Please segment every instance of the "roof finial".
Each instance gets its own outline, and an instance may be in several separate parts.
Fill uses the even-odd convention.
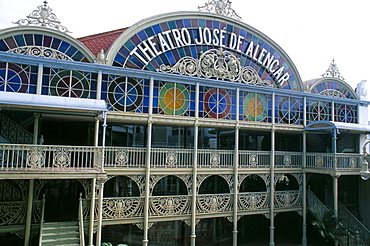
[[[344,81],[345,80],[343,76],[341,75],[337,66],[335,63],[334,56],[332,62],[329,66],[329,67],[323,75],[322,73],[322,77],[333,77]]]
[[[62,32],[69,33],[70,31],[65,27],[60,24],[61,23],[58,19],[56,15],[52,12],[52,7],[51,9],[48,5],[48,4],[47,0],[43,1],[43,5],[39,5],[37,10],[31,11],[33,12],[29,15],[28,15],[26,19],[21,19],[16,22],[12,23],[17,24],[20,26],[24,26],[33,25],[47,27],[51,28],[56,29]]]
[[[214,13],[221,15],[228,16],[239,20],[243,19],[238,15],[236,13],[231,7],[231,2],[228,0],[208,0],[208,3],[204,3],[206,4],[203,6],[198,6],[198,10],[207,12]]]

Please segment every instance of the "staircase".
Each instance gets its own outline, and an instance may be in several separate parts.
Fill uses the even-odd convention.
[[[338,241],[341,246],[364,245],[370,245],[370,231],[352,214],[343,205],[339,203],[339,216],[343,221],[346,225],[350,225],[354,230],[358,232],[357,238],[342,238]],[[309,209],[317,213],[321,216],[327,211],[333,211],[322,203],[311,190],[307,190],[307,200]],[[330,200],[329,203],[333,203]],[[329,206],[332,207],[334,206]]]
[[[50,245],[50,246],[59,245],[57,246],[66,245],[64,246],[71,245],[80,245],[80,240],[79,225],[77,221],[73,221],[71,222],[47,222],[43,223],[43,227],[41,233],[40,241],[39,245],[45,246]]]

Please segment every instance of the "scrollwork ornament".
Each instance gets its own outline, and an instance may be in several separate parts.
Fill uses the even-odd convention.
[[[70,32],[67,28],[60,24],[61,23],[57,17],[52,11],[52,8],[49,7],[47,1],[44,1],[43,4],[38,6],[38,10],[34,10],[31,14],[26,17],[26,19],[21,19],[16,22],[12,23],[17,24],[20,26],[25,26],[32,25],[46,27],[55,29],[61,32],[68,33]]]
[[[177,63],[172,66],[162,64],[156,71],[192,76],[195,76],[220,80],[225,80],[256,85],[273,87],[270,81],[262,80],[255,69],[251,67],[242,67],[238,58],[229,51],[221,49],[210,49],[200,55],[199,60],[192,57],[182,57]]]
[[[64,60],[73,61],[73,59],[72,58],[57,50],[51,48],[39,46],[23,46],[15,48],[6,51],[12,53],[29,55],[39,57],[51,58],[60,60]]]
[[[169,151],[166,156],[166,164],[170,167],[174,167],[177,163],[177,156],[176,152],[172,151]]]
[[[34,169],[38,169],[44,166],[45,164],[45,152],[42,148],[36,147],[32,147],[27,153],[27,166],[28,166]]]

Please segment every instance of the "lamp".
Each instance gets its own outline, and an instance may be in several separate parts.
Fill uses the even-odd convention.
[[[368,169],[368,164],[370,161],[370,155],[368,152],[367,154],[366,147],[368,143],[369,145],[370,141],[368,141],[364,144],[363,149],[363,161],[361,167],[360,175],[363,180],[368,180],[370,177],[370,173]]]
[[[364,180],[368,180],[370,177],[370,173],[368,169],[368,162],[370,158],[370,156],[369,155],[365,155],[363,158],[363,160],[360,173],[362,179]]]

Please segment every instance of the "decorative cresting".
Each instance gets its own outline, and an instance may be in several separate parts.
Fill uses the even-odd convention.
[[[152,197],[150,200],[150,211],[149,211],[151,216],[158,216],[177,215],[188,214],[190,213],[190,209],[191,197],[187,196],[155,196],[157,197]]]
[[[157,71],[191,76],[195,76],[220,80],[227,80],[229,81],[257,85],[273,87],[271,81],[265,81],[260,78],[257,72],[254,68],[248,66],[244,67],[241,66],[240,61],[236,56],[229,51],[221,49],[210,49],[200,55],[199,59],[188,56],[182,58],[173,66],[162,64]]]
[[[322,77],[333,77],[344,81],[344,79],[342,75],[341,75],[337,66],[335,63],[334,58],[332,62],[329,66],[329,67],[323,75],[322,73]]]
[[[34,10],[31,14],[26,17],[26,19],[21,19],[16,22],[14,22],[14,24],[18,24],[20,26],[26,26],[30,25],[41,26],[50,28],[55,29],[61,32],[68,33],[70,32],[67,28],[60,24],[61,23],[57,17],[53,12],[52,14],[52,8],[50,8],[47,4],[49,3],[46,1],[44,1],[43,4],[38,6],[38,10]]]
[[[334,89],[327,89],[322,91],[321,90],[320,95],[329,96],[333,97],[346,98],[346,97],[341,91]]]
[[[62,60],[67,60],[72,61],[74,60],[70,57],[59,51],[52,48],[45,47],[39,46],[21,46],[23,47],[19,47],[12,49],[8,50],[7,52],[19,54],[29,55],[33,56],[50,58]]]
[[[203,11],[213,13],[230,17],[240,20],[243,19],[238,15],[236,14],[235,9],[234,11],[231,7],[231,2],[228,0],[208,0],[208,3],[204,3],[206,4],[203,6],[198,6],[198,10],[201,11]]]

